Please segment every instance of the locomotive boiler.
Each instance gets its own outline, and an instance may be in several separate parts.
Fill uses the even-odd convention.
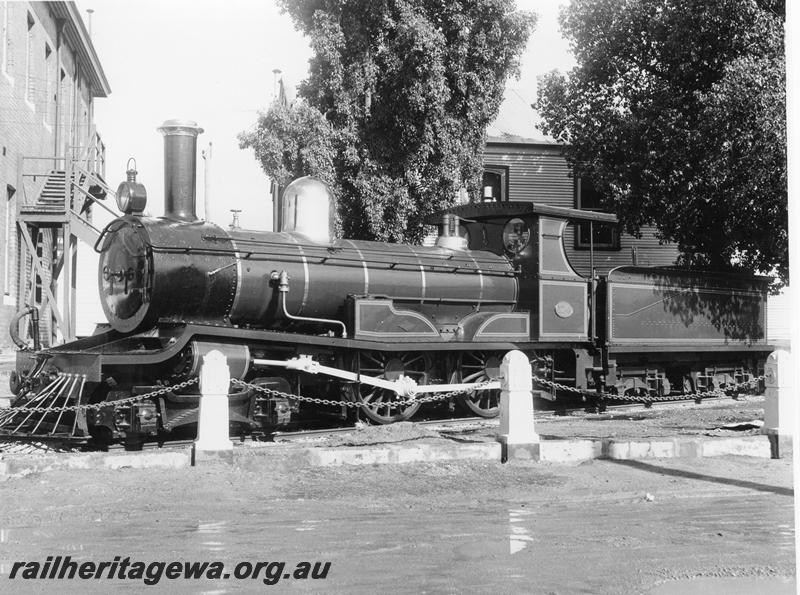
[[[164,216],[145,217],[146,191],[131,172],[116,194],[122,215],[106,226],[96,244],[100,300],[107,320],[93,335],[54,348],[21,350],[12,383],[17,406],[74,403],[72,408],[28,419],[13,416],[0,429],[14,425],[14,432],[137,442],[149,436],[167,436],[197,422],[198,394],[190,380],[197,376],[202,356],[215,348],[226,356],[233,377],[247,383],[230,397],[232,423],[238,432],[262,434],[287,426],[306,413],[300,405],[310,399],[356,404],[367,419],[380,424],[410,418],[421,407],[414,394],[459,386],[463,393],[447,402],[487,418],[498,414],[499,390],[479,390],[481,383],[497,377],[501,356],[512,348],[527,353],[539,382],[535,396],[548,401],[591,390],[620,395],[667,395],[732,386],[756,375],[771,347],[765,335],[766,281],[760,278],[627,266],[590,280],[575,272],[563,248],[564,229],[572,222],[614,223],[614,215],[522,202],[458,205],[430,220],[440,230],[436,245],[428,247],[333,238],[334,202],[329,189],[315,178],[292,181],[283,194],[283,232],[272,232],[227,228],[197,218],[195,206],[196,138],[202,131],[194,122],[170,120],[161,127],[165,149]],[[61,388],[51,388],[66,374],[82,380]],[[299,361],[311,362],[327,372],[311,374]],[[326,413],[340,415],[345,408],[327,407]]]

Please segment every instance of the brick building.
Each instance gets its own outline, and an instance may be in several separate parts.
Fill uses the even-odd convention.
[[[0,287],[3,293],[0,308],[0,350],[12,346],[7,330],[11,319],[25,304],[39,307],[42,324],[40,336],[44,345],[72,335],[68,284],[74,284],[75,242],[84,235],[71,220],[78,208],[87,219],[91,205],[76,203],[73,195],[97,182],[94,176],[102,177],[104,149],[93,123],[94,98],[108,96],[110,88],[86,28],[74,2],[0,2],[0,208]],[[57,304],[59,291],[67,298],[65,303]]]

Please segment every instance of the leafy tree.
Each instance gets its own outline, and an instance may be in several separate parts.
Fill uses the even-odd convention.
[[[561,25],[578,63],[568,74],[550,73],[541,79],[536,106],[543,118],[543,130],[566,144],[565,150],[578,175],[588,175],[607,197],[607,206],[617,212],[628,231],[636,234],[642,225],[655,225],[662,240],[678,243],[682,264],[723,268],[733,266],[764,272],[776,271],[784,282],[788,274],[786,146],[785,112],[784,3],[778,0],[574,0],[561,12]]]
[[[270,134],[259,134],[259,131],[240,135],[241,147],[251,146],[255,149],[264,169],[279,185],[284,186],[296,178],[311,173],[321,178],[329,184],[333,183],[334,137],[333,132],[322,114],[303,101],[289,105],[276,100],[267,112],[260,115],[258,128],[270,131]]]
[[[254,131],[240,135],[240,146],[253,148],[266,173],[282,184],[299,175],[313,174],[329,182],[337,198],[342,231],[348,237],[394,241],[416,241],[423,235],[423,221],[428,215],[451,204],[461,187],[477,197],[482,173],[482,152],[486,126],[496,117],[508,77],[518,72],[520,55],[535,24],[535,16],[515,10],[512,0],[280,0],[281,8],[289,14],[299,30],[310,37],[313,53],[309,74],[298,90],[300,100],[291,106],[274,104],[261,116]]]

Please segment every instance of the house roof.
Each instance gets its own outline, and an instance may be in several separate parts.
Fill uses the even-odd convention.
[[[532,106],[533,100],[527,97],[525,92],[520,90],[507,88],[497,117],[487,129],[486,134],[487,143],[520,144],[541,144],[554,145],[558,144],[554,139],[541,132],[536,126],[540,119]]]
[[[92,42],[75,2],[47,2],[55,19],[63,19],[65,23],[64,34],[66,44],[76,52],[78,61],[81,66],[83,72],[89,81],[93,97],[106,97],[110,94],[111,89]]]

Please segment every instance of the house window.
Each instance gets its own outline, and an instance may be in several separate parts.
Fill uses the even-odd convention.
[[[26,42],[26,89],[25,98],[29,104],[34,104],[34,83],[33,60],[33,34],[34,20],[32,15],[28,12],[27,17],[27,26],[28,26]]]
[[[484,202],[503,202],[509,200],[508,193],[508,167],[498,166],[488,166],[484,168],[482,183],[482,189],[481,200]]]
[[[590,232],[592,235],[594,249],[609,250],[620,250],[620,237],[618,225],[595,222],[582,222],[576,224],[575,245],[576,249],[589,249],[592,245],[590,238]],[[575,177],[575,192],[576,208],[583,210],[596,211],[604,211],[602,200],[602,195],[592,184],[588,178]]]

